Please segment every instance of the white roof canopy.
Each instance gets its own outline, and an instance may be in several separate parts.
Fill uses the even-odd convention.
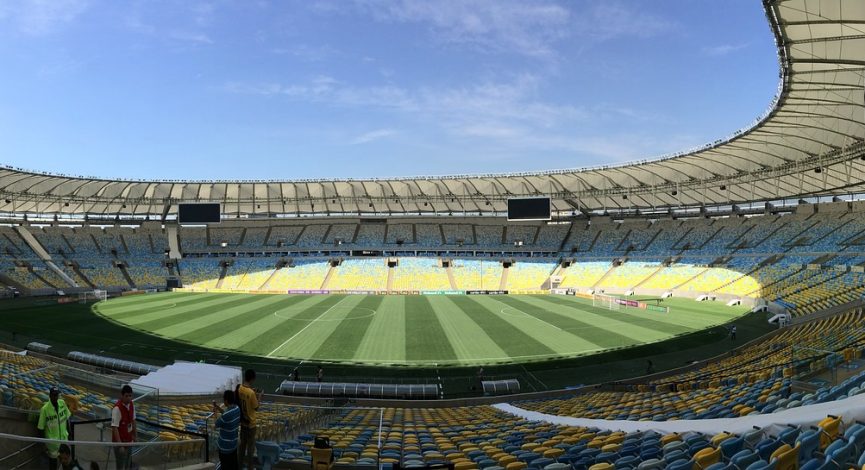
[[[54,175],[0,167],[0,213],[115,214],[157,215],[170,212],[175,203],[200,201],[221,202],[226,214],[265,216],[269,214],[504,212],[508,197],[550,195],[556,211],[638,209],[727,204],[815,195],[848,194],[865,190],[865,0],[764,0],[767,16],[777,42],[781,79],[779,95],[768,113],[750,128],[696,150],[655,160],[595,168],[526,173],[355,180],[242,181],[130,181]]]

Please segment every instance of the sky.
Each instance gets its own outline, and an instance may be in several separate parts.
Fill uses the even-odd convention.
[[[570,1],[458,0],[235,0],[200,1],[0,0],[0,164],[56,173],[130,179],[276,179],[355,178],[517,172],[616,164],[684,150],[724,137],[750,124],[769,107],[777,90],[779,68],[773,37],[759,0],[574,0]]]

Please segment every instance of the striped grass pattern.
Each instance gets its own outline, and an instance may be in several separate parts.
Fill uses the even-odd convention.
[[[265,295],[198,293],[165,293],[143,296],[121,297],[97,304],[93,309],[106,319],[129,328],[196,346],[278,359],[295,359],[378,365],[441,366],[531,362],[558,358],[583,356],[603,351],[659,341],[725,323],[746,313],[747,309],[709,302],[700,303],[684,299],[667,299],[663,303],[671,308],[667,314],[629,308],[613,311],[592,306],[590,301],[573,297],[545,295],[480,296],[320,295]]]

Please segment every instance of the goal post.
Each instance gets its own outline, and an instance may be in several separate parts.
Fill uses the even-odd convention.
[[[599,294],[595,294],[592,296],[593,306],[597,307],[606,308],[610,310],[620,310],[621,305],[617,302],[615,297],[607,295]]]
[[[97,289],[90,291],[86,291],[79,293],[79,303],[97,302],[107,300],[107,290],[102,290]]]

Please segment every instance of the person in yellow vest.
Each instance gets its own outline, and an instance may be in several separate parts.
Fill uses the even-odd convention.
[[[49,400],[43,406],[40,411],[37,427],[43,434],[46,439],[64,440],[68,440],[68,421],[71,417],[71,413],[63,400],[59,398],[59,389],[56,387],[52,387],[49,393]],[[61,444],[58,442],[46,443],[46,449],[49,459],[49,470],[55,470],[58,468],[58,457]]]

